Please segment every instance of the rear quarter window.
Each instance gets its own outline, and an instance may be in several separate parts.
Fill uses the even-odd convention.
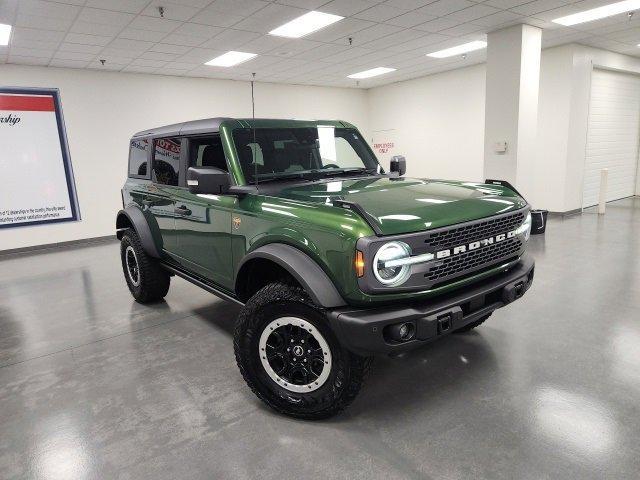
[[[129,165],[129,176],[137,178],[148,178],[148,157],[150,145],[150,141],[147,139],[138,139],[136,140],[132,140],[130,144]]]

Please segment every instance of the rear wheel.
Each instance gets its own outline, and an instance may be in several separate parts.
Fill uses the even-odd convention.
[[[456,332],[453,333],[464,333],[469,331],[479,326],[493,314],[491,313],[490,313],[486,315],[477,320],[466,325],[454,331]]]
[[[281,283],[272,283],[259,290],[247,303],[241,312],[234,337],[234,344],[237,363],[245,380],[254,393],[265,403],[280,413],[299,418],[318,419],[332,416],[347,407],[355,398],[369,369],[371,360],[351,353],[341,346],[330,329],[324,312],[312,303],[302,288]]]
[[[141,303],[148,303],[160,300],[168,293],[170,282],[170,275],[160,265],[158,260],[147,255],[143,248],[137,233],[132,229],[128,229],[123,234],[121,242],[121,258],[123,271],[126,282],[131,293],[136,300]]]

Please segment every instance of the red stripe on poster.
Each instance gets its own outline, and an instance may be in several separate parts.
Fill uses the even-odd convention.
[[[0,110],[11,111],[39,111],[54,112],[54,99],[50,96],[34,96],[12,95],[4,95],[0,94]]]

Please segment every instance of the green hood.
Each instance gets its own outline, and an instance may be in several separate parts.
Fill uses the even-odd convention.
[[[516,210],[526,206],[526,201],[508,189],[500,186],[466,182],[457,182],[438,180],[426,180],[407,178],[368,177],[364,178],[317,182],[284,188],[277,196],[294,200],[327,204],[338,199],[358,203],[370,216],[370,220],[376,223],[384,235],[414,232],[432,229]]]

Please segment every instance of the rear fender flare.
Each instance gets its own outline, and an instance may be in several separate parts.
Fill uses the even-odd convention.
[[[118,238],[121,238],[121,232],[126,228],[121,225],[131,225],[138,235],[145,251],[150,256],[156,258],[160,258],[160,254],[153,237],[149,223],[143,212],[138,208],[134,206],[130,206],[118,212],[116,224]]]

